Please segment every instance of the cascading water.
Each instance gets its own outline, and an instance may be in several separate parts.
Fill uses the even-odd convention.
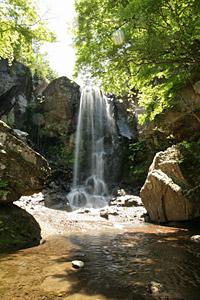
[[[73,210],[82,207],[99,208],[108,204],[109,198],[108,188],[105,182],[104,174],[105,164],[105,141],[109,139],[112,144],[112,137],[115,132],[115,122],[112,116],[112,108],[107,98],[103,95],[99,89],[86,87],[82,91],[80,103],[77,127],[76,133],[75,152],[74,172],[72,189],[68,196],[69,203]]]

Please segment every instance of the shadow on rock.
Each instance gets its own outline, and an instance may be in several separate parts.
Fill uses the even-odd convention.
[[[14,251],[19,249],[31,247],[40,244],[41,234],[41,230],[39,225],[33,217],[33,216],[28,213],[24,210],[15,205],[11,204],[7,204],[5,205],[1,204],[0,207],[0,253]]]

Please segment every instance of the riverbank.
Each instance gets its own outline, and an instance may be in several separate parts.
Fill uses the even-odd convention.
[[[112,205],[101,209],[91,209],[85,208],[70,212],[63,210],[64,205],[60,205],[60,209],[52,209],[44,206],[44,198],[42,193],[41,193],[32,196],[24,197],[14,203],[24,209],[33,216],[40,225],[41,229],[41,234],[43,238],[46,238],[53,235],[63,235],[73,231],[88,232],[93,232],[101,227],[102,228],[112,228],[121,229],[125,227],[143,223],[146,214],[146,210],[143,206],[139,197],[125,194],[114,198],[111,202]]]

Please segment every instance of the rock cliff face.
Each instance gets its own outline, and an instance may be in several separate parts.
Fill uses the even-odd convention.
[[[0,202],[13,202],[20,198],[23,195],[29,195],[42,190],[44,183],[45,177],[49,174],[49,169],[47,161],[40,155],[34,151],[25,143],[16,136],[15,135],[13,130],[4,123],[5,122],[0,121]]]
[[[150,216],[151,220],[157,222],[178,221],[189,220],[194,218],[200,216],[200,201],[198,193],[191,193],[191,191],[198,189],[200,182],[196,182],[196,185],[191,183],[185,175],[182,168],[182,162],[184,158],[178,146],[173,146],[165,151],[157,153],[149,170],[149,172],[145,183],[141,190],[141,199]]]
[[[29,120],[27,124],[27,131],[37,150],[47,158],[52,166],[56,169],[68,170],[72,163],[72,157],[76,118],[79,105],[80,95],[79,86],[66,77],[61,77],[52,81],[43,92],[41,99],[37,101],[30,107],[29,114]]]
[[[65,77],[61,77],[52,81],[44,91],[43,91],[41,100],[33,105],[30,111],[29,124],[29,128],[27,130],[38,151],[48,159],[51,165],[54,170],[54,174],[59,174],[59,179],[54,177],[54,181],[59,188],[60,186],[65,187],[65,194],[70,188],[70,182],[72,179],[73,159],[75,135],[79,106],[81,94],[79,85]],[[128,141],[134,137],[133,133],[128,124],[126,115],[121,104],[110,97],[110,101],[114,107],[113,109],[116,121],[117,132],[114,144],[114,151],[108,155],[108,158],[106,163],[108,166],[107,170],[115,170],[112,177],[110,173],[105,175],[110,185],[114,182],[118,181],[123,167],[125,154],[128,147]],[[109,154],[110,141],[106,141],[106,148]]]
[[[7,60],[0,60],[0,118],[4,120],[7,123],[14,127],[19,129],[23,129],[25,121],[26,121],[28,104],[30,103],[32,94],[32,78],[30,70],[27,67],[20,63],[16,62],[11,66],[9,66]]]
[[[75,128],[76,115],[77,115],[79,107],[80,95],[80,89],[79,85],[65,77],[61,77],[56,79],[49,84],[47,88],[43,92],[44,101],[42,104],[42,109],[44,113],[44,126],[49,132],[52,136],[61,136],[67,133],[74,132]]]

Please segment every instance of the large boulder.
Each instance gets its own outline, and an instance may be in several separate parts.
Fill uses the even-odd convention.
[[[195,182],[195,178],[191,181],[186,173],[191,171],[188,169],[184,173],[183,164],[185,160],[180,146],[172,146],[165,151],[157,153],[154,158],[152,165],[150,166],[148,175],[145,183],[140,192],[142,201],[150,216],[151,220],[157,222],[178,221],[189,220],[194,218],[200,216],[200,202],[198,190],[199,190],[200,182]]]
[[[1,203],[0,208],[0,252],[11,251],[23,248],[34,246],[40,244],[41,234],[41,230],[39,225],[33,217],[29,213],[15,205],[11,204],[2,205]]]
[[[0,121],[0,203],[11,202],[15,201],[23,195],[30,195],[34,193],[42,190],[44,183],[45,179],[49,173],[50,170],[47,161],[39,154],[33,150],[24,142],[17,137],[12,129],[6,125],[3,121]]]
[[[27,110],[28,106],[32,99],[32,76],[29,68],[22,64],[18,62],[14,62],[11,67],[6,60],[0,60],[0,118],[13,127],[20,129],[23,129],[27,118]]]

